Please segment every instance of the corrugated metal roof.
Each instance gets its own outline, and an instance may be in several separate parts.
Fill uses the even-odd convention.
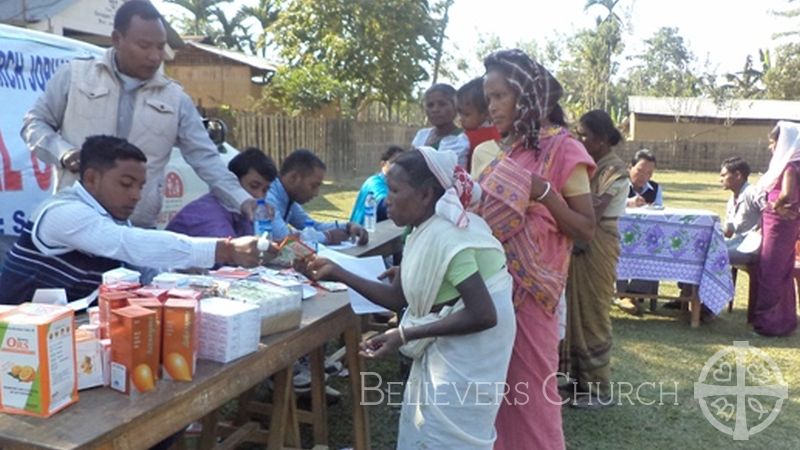
[[[248,55],[240,52],[224,49],[197,42],[186,42],[186,45],[191,46],[210,53],[218,55],[223,57],[249,66],[258,69],[272,72],[276,72],[278,68],[276,64],[264,58],[252,55]]]
[[[727,101],[719,105],[715,104],[713,100],[708,98],[631,96],[627,99],[630,113],[667,116],[698,117],[725,119],[785,120],[800,120],[800,102],[796,101],[739,99]]]
[[[0,3],[0,21],[12,23],[26,23],[37,22],[53,16],[59,13],[78,0],[2,0]]]

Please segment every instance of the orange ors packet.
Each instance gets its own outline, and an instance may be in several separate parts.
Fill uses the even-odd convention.
[[[155,389],[156,375],[160,358],[156,350],[156,343],[159,336],[157,324],[156,312],[134,305],[113,310],[110,325],[111,345],[110,384],[111,388],[130,395],[140,394]]]
[[[170,298],[164,304],[164,312],[162,352],[163,375],[165,379],[180,381],[191,381],[195,371],[198,348],[198,339],[199,327],[197,322],[199,318],[199,302],[192,299],[182,299]]]

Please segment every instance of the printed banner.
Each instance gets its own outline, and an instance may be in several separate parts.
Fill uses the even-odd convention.
[[[102,56],[103,49],[86,43],[48,34],[0,24],[0,107],[0,234],[20,234],[23,225],[40,202],[50,196],[53,190],[53,171],[50,166],[38,160],[29,150],[20,135],[24,115],[44,91],[48,81],[59,67],[75,57],[84,56]]]

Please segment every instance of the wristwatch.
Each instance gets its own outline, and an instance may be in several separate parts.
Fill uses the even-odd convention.
[[[66,163],[66,159],[76,152],[75,151],[73,148],[73,150],[69,150],[63,153],[59,159],[59,161],[61,168],[66,169],[67,169]]]

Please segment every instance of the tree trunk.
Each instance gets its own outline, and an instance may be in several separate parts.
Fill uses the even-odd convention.
[[[441,21],[437,45],[435,50],[436,50],[432,80],[432,84],[436,84],[438,79],[443,51],[443,43],[449,18],[448,16],[450,8],[454,0],[446,0],[444,7],[444,13]]]

